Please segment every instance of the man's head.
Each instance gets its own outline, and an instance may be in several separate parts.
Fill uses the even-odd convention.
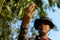
[[[46,17],[42,17],[44,18],[36,19],[34,25],[35,29],[39,30],[41,32],[47,32],[54,27],[54,25],[50,20],[50,19]]]

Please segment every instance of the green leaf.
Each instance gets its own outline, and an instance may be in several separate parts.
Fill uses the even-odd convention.
[[[55,4],[55,0],[48,0],[50,7],[51,7]]]
[[[38,9],[38,13],[39,17],[46,17],[47,14],[45,12],[41,7],[40,12]]]
[[[42,8],[43,3],[42,0],[34,0],[34,2],[38,7]]]
[[[12,12],[10,7],[6,5],[7,10],[9,15],[13,14],[12,13]]]
[[[19,19],[23,19],[22,18],[24,14],[24,8],[22,6],[18,14]]]
[[[12,7],[14,3],[14,1],[12,0],[10,0],[11,6]]]
[[[56,5],[57,3],[58,8],[60,8],[60,0],[56,0]]]
[[[0,0],[0,8],[2,5],[3,0]]]
[[[7,20],[11,21],[13,18],[13,16],[9,15],[7,15]]]

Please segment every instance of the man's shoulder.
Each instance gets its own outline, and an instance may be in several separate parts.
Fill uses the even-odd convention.
[[[36,36],[35,40],[39,40],[42,39],[38,36]],[[52,40],[50,38],[47,39]]]

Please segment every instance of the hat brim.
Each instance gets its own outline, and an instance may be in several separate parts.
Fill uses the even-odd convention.
[[[49,20],[44,19],[46,20],[38,19],[36,19],[34,25],[35,29],[38,29],[38,26],[42,24],[42,23],[46,23],[49,24],[51,29],[54,27],[54,24]]]

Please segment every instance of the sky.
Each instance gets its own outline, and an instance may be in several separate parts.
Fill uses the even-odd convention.
[[[53,40],[60,40],[60,9],[58,7],[57,9],[57,5],[54,9],[56,9],[54,13],[51,8],[50,10],[48,9],[46,10],[47,16],[48,17],[52,19],[52,21],[56,26],[58,30],[58,31],[53,30],[53,29],[49,31],[48,35],[49,33],[49,36],[47,36]],[[30,23],[31,26],[33,26],[33,23]],[[37,16],[37,15],[36,13],[35,16]],[[30,31],[29,34],[31,34]],[[39,17],[37,17],[37,18],[38,18]]]
[[[48,34],[49,34],[49,36],[47,36],[53,40],[60,40],[60,8],[59,10],[56,6],[55,8],[56,9],[54,13],[52,10],[47,9],[46,12],[47,12],[47,16],[52,19],[52,21],[56,26],[59,31],[51,30],[50,31]],[[15,29],[19,28],[21,24],[21,21],[16,21],[17,23],[16,24],[12,24],[12,27],[14,25],[13,29],[15,26]],[[32,25],[33,27],[33,22],[31,20],[29,26],[30,26],[28,30],[29,30],[29,34],[28,32],[30,38],[31,35],[31,31],[30,33],[31,29]],[[15,38],[17,33],[15,31],[14,36],[15,34],[14,38]],[[35,16],[37,16],[37,15],[36,13]],[[37,17],[37,18],[38,18],[39,17]],[[19,27],[18,28],[18,26],[19,26]]]
[[[55,9],[56,9],[54,13],[52,10],[53,9],[47,9],[46,12],[48,17],[52,19],[52,21],[56,26],[59,31],[52,30],[47,34],[51,34],[49,36],[47,36],[53,40],[60,40],[60,9],[56,7],[58,6],[55,6],[54,8]],[[17,21],[16,24],[12,24],[13,27],[14,25],[13,29],[14,27],[18,28],[20,28],[16,26],[20,25],[18,26],[20,26],[21,22],[22,21]],[[32,27],[33,25],[33,23],[31,23],[28,25]],[[43,1],[47,3],[48,3],[47,0]],[[14,38],[16,37],[16,33],[13,34],[15,35]],[[30,35],[31,37],[31,32],[29,32]],[[31,28],[29,28],[29,31],[30,31]],[[34,15],[37,16],[37,14]]]
[[[49,37],[53,40],[60,40],[60,9],[59,9],[56,7],[55,6],[56,11],[54,12],[47,10],[48,14],[47,12],[49,18],[51,18],[53,23],[54,23],[59,31],[52,31],[54,30],[50,31],[50,36]]]
[[[52,21],[56,26],[59,31],[57,31],[51,30],[50,33],[49,37],[53,40],[60,40],[60,10],[59,7],[58,9],[56,5],[54,8],[55,9],[56,9],[54,13],[51,8],[50,10],[48,9],[46,10],[47,14],[48,17],[52,19]],[[47,0],[43,1],[47,3],[48,3]]]

